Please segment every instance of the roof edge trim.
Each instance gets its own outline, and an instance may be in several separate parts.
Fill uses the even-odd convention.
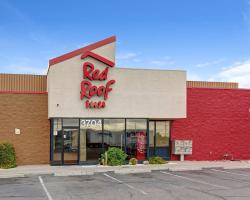
[[[49,67],[56,64],[64,61],[73,57],[77,56],[86,52],[87,51],[91,51],[95,49],[103,46],[116,41],[116,36],[112,36],[110,37],[105,39],[89,45],[85,47],[78,49],[62,55],[60,56],[49,60]]]

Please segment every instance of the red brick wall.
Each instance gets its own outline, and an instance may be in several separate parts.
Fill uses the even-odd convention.
[[[28,164],[42,164],[49,163],[50,141],[50,127],[48,117],[48,98],[47,94],[0,94],[0,142],[6,141],[11,142],[14,146],[16,151],[17,159],[17,164],[21,165]],[[21,131],[21,135],[15,135],[14,129],[18,127]]]
[[[184,157],[188,160],[222,160],[225,153],[230,153],[234,155],[234,159],[250,159],[250,114],[249,110],[250,106],[250,90],[238,89],[217,89],[195,88],[187,88],[187,118],[185,119],[173,121],[171,131],[171,140],[178,139],[189,139],[193,140],[193,155]],[[171,159],[175,160],[179,157],[172,155]]]

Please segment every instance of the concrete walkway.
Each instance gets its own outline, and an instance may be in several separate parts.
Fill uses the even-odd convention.
[[[86,175],[91,175],[95,173],[107,172],[111,171],[118,174],[139,173],[143,173],[150,172],[153,170],[160,170],[179,171],[196,170],[200,170],[206,168],[216,168],[231,169],[250,168],[250,161],[186,161],[182,162],[178,161],[172,161],[167,164],[157,165],[147,165],[139,164],[135,166],[126,165],[122,166],[102,166],[98,165],[84,166],[75,165],[71,166],[61,166],[39,165],[31,165],[19,166],[15,168],[9,169],[0,169],[0,178],[4,178],[23,177],[27,176],[34,175],[50,174],[56,176],[63,176]]]

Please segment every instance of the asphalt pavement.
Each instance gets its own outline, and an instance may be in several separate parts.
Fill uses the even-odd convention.
[[[195,171],[182,171],[176,172],[164,170],[154,171],[150,173],[128,174],[116,174],[111,172],[97,173],[93,175],[57,177],[52,175],[48,175],[32,176],[20,178],[8,178],[0,179],[0,200],[38,200],[42,199],[57,200],[72,199],[76,200],[80,199],[97,200],[123,200],[132,199],[139,200],[143,199],[186,200],[226,200],[250,200],[250,169],[228,169],[214,168]]]

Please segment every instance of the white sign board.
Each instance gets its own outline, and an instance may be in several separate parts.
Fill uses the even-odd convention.
[[[191,155],[192,153],[192,140],[174,140],[172,144],[172,150],[173,154],[180,155]]]

